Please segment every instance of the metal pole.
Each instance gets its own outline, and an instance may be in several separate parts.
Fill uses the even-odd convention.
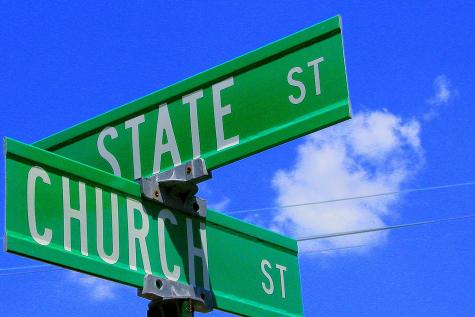
[[[191,300],[170,300],[168,301],[152,301],[149,305],[147,313],[147,317],[193,317],[194,315],[192,304]]]
[[[194,315],[192,301],[190,300],[183,300],[181,304],[181,317],[193,317]]]

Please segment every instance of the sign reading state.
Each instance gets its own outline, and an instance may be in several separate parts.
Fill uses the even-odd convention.
[[[129,179],[138,179],[200,157],[205,160],[208,169],[213,169],[308,133],[350,118],[350,113],[339,16],[335,17],[276,42],[99,116],[38,142],[36,146]]]

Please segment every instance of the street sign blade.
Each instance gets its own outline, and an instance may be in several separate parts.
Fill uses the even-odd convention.
[[[163,89],[35,143],[36,146],[129,179],[138,179],[170,168],[199,157],[205,159],[207,167],[211,170],[285,142],[350,118],[350,110],[343,50],[340,17],[335,17]]]
[[[87,273],[139,288],[143,287],[144,277],[147,273],[159,277],[210,290],[216,308],[242,315],[255,316],[303,316],[296,241],[210,210],[206,220],[167,209],[154,202],[141,199],[140,186],[134,182],[32,146],[6,138],[6,223],[5,246],[8,251]]]

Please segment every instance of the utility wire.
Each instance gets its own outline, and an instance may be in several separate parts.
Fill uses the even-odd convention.
[[[31,270],[19,271],[21,270],[11,272],[1,273],[0,272],[0,276],[5,276],[20,275],[24,274],[37,273],[54,271],[61,270],[61,268],[57,268],[51,267],[52,268],[47,268],[40,270],[41,269],[35,270]],[[18,267],[18,269],[21,269],[23,267]]]
[[[0,276],[5,276],[20,275],[24,274],[37,273],[53,271],[61,270],[61,268],[50,266],[52,265],[31,265],[27,266],[20,266],[12,267],[0,268]]]
[[[320,253],[331,252],[336,251],[349,249],[360,248],[369,246],[368,244],[364,244],[362,245],[356,245],[344,247],[331,248],[323,249],[312,250],[299,252],[299,255],[304,255],[314,253]]]
[[[348,231],[328,234],[322,235],[317,235],[297,238],[296,240],[299,242],[311,240],[323,239],[342,236],[358,234],[374,232],[388,230],[403,228],[415,226],[425,225],[458,220],[466,220],[471,218],[475,218],[475,214],[471,214],[462,216],[446,218],[417,222],[398,225],[389,226],[372,228],[359,230]]]
[[[238,214],[252,212],[269,210],[273,210],[281,208],[290,208],[303,206],[314,205],[329,203],[370,198],[384,196],[395,195],[409,193],[427,191],[446,189],[458,187],[469,186],[475,186],[475,181],[472,182],[458,183],[418,188],[408,189],[398,191],[394,191],[372,194],[357,196],[353,196],[342,198],[301,203],[268,207],[257,208],[251,209],[244,209],[227,212],[225,213],[230,215],[234,214]]]
[[[467,182],[463,183],[459,183],[419,188],[373,194],[369,195],[355,196],[343,198],[287,205],[240,210],[228,212],[227,214],[234,214],[257,211],[270,210],[281,208],[289,208],[309,205],[313,205],[359,199],[368,198],[406,193],[445,189],[466,186],[471,186],[475,185],[475,182]],[[374,232],[423,225],[433,224],[442,222],[475,218],[475,214],[471,214],[464,216],[438,219],[412,223],[390,226],[357,230],[321,235],[302,237],[297,239],[298,242],[321,239],[350,235]],[[0,276],[4,276],[43,272],[61,270],[61,268],[50,267],[49,265],[37,265],[35,266],[24,266],[4,268],[0,268]],[[334,248],[304,252],[303,254],[318,252],[328,252],[361,247],[366,245],[357,245],[348,247]],[[5,240],[5,237],[0,237],[0,240]]]
[[[475,218],[475,213],[462,216],[438,219],[424,221],[397,225],[381,227],[349,231],[341,232],[323,235],[319,235],[303,237],[296,239],[299,242],[312,240],[329,238],[350,235],[366,233],[387,230],[411,227],[416,226],[433,224],[450,221],[461,220],[465,220]],[[34,265],[32,266],[24,266],[4,268],[0,268],[0,276],[14,275],[50,271],[61,270],[61,268],[52,267],[49,265]],[[317,252],[327,252],[363,247],[368,245],[356,245],[345,247],[324,249],[320,250],[314,250],[306,252],[301,253],[305,254]],[[32,270],[30,269],[38,268],[38,270]],[[28,271],[21,271],[26,269]]]
[[[29,266],[18,266],[14,267],[0,268],[0,273],[3,272],[7,272],[17,270],[26,269],[30,269],[47,268],[51,268],[51,266],[49,265],[33,265]]]
[[[329,238],[349,235],[366,233],[387,230],[411,227],[415,226],[432,224],[450,221],[461,220],[465,220],[475,218],[475,214],[464,215],[464,216],[445,218],[397,225],[357,230],[322,235],[318,235],[299,238],[296,240],[299,242],[312,240]],[[7,276],[54,271],[61,270],[62,268],[53,267],[49,265],[32,265],[30,266],[24,266],[4,268],[0,268],[0,276]],[[355,246],[342,247],[308,251],[301,254],[305,254],[321,252],[321,253],[364,247],[368,245],[353,245]]]

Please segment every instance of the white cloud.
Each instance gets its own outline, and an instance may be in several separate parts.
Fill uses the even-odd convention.
[[[286,205],[399,190],[402,184],[414,176],[423,163],[423,151],[419,139],[420,125],[417,120],[405,120],[385,110],[358,113],[349,121],[308,136],[303,144],[299,146],[295,165],[289,170],[280,170],[274,175],[273,185],[277,192],[277,205]],[[385,226],[385,219],[395,214],[394,205],[397,201],[398,196],[383,197],[280,209],[273,220],[273,229],[295,236],[319,235],[381,226]],[[386,233],[381,232],[347,236],[301,243],[302,250],[342,248],[357,245],[375,246],[385,241]],[[353,248],[349,251],[367,250],[368,248]]]
[[[224,198],[218,201],[213,201],[208,204],[208,207],[211,209],[218,211],[224,211],[229,205],[231,201],[228,197],[224,197]]]
[[[199,184],[199,196],[207,201],[207,207],[216,211],[225,211],[228,207],[231,202],[230,198],[214,191],[213,180],[208,182],[204,182]]]
[[[433,84],[434,92],[433,96],[428,99],[427,102],[430,108],[424,115],[424,120],[430,120],[438,116],[441,107],[448,105],[458,94],[458,91],[454,88],[453,88],[451,83],[445,75],[438,75],[434,80]]]
[[[117,296],[117,290],[120,286],[118,284],[105,280],[91,276],[72,271],[68,273],[68,280],[79,285],[84,288],[92,299],[96,301],[101,301],[115,299]]]

